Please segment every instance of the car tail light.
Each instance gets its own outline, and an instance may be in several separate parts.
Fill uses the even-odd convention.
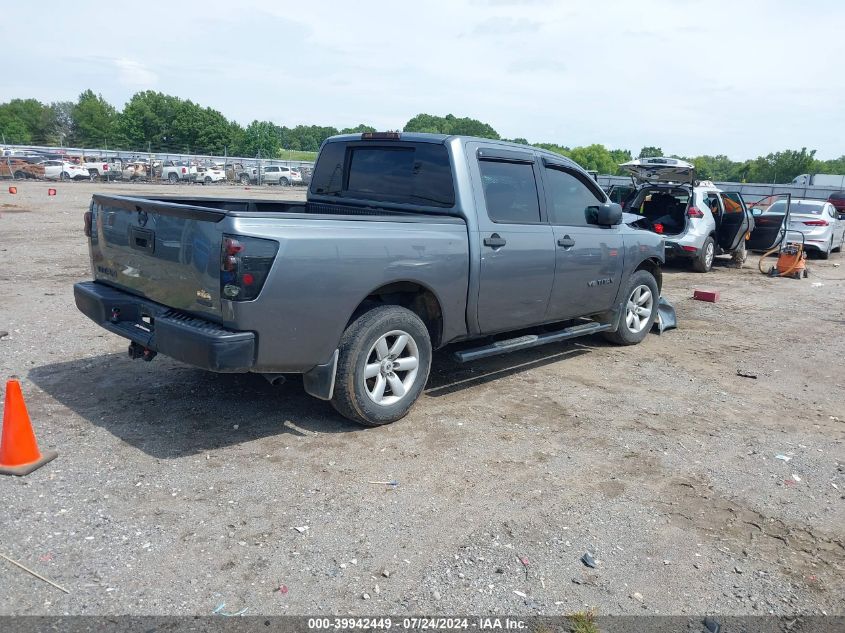
[[[653,225],[655,233],[662,234],[664,233],[664,225],[660,223],[657,223]]]
[[[221,294],[224,299],[235,301],[248,301],[256,298],[260,292],[269,273],[279,248],[279,243],[273,240],[229,235],[224,235],[221,249],[220,280]]]
[[[181,173],[184,174],[188,173],[187,172],[186,168],[184,167],[181,168]]]
[[[827,226],[830,224],[825,220],[811,220],[809,221],[804,221],[803,224],[809,226]]]
[[[695,206],[690,206],[687,212],[688,217],[693,218],[703,218],[704,216],[703,212]]]
[[[699,249],[695,248],[697,247],[685,245],[681,246],[682,250],[689,252],[695,252]]]
[[[102,167],[103,171],[109,171],[109,169],[108,164],[103,164]]]
[[[91,210],[84,212],[84,233],[86,237],[92,237],[93,214]]]

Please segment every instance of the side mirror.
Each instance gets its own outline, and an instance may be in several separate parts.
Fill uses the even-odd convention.
[[[609,202],[598,207],[596,223],[603,226],[613,226],[621,224],[623,211],[621,205],[617,203]]]

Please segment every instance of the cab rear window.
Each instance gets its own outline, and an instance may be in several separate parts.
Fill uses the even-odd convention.
[[[455,200],[451,166],[446,146],[433,143],[393,143],[381,145],[364,142],[344,143],[326,143],[323,148],[314,170],[311,187],[311,194],[365,199],[367,200],[448,208],[454,206]]]

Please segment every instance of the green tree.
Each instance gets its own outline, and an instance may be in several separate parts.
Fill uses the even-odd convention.
[[[341,134],[351,134],[358,133],[377,132],[376,128],[362,123],[354,127],[350,128],[345,128],[341,130]]]
[[[418,132],[473,136],[492,139],[500,139],[499,135],[490,125],[471,118],[459,118],[449,114],[444,117],[426,114],[419,114],[407,122],[403,129],[407,132]]]
[[[49,107],[34,99],[13,99],[7,103],[0,105],[0,131],[6,138],[6,142],[12,143],[50,144],[52,140],[51,129],[51,112]]]
[[[640,151],[638,158],[644,158],[659,157],[664,156],[663,151],[660,147],[652,146],[644,146]]]
[[[104,100],[101,95],[96,94],[89,89],[81,94],[72,110],[72,139],[73,143],[82,147],[103,147],[120,145],[123,139],[116,136],[117,113],[114,107]]]
[[[748,172],[748,180],[752,182],[769,183],[789,183],[797,176],[804,173],[810,173],[815,163],[814,157],[816,150],[807,151],[805,147],[800,150],[785,150],[781,152],[771,153],[764,157],[759,157],[751,162]]]

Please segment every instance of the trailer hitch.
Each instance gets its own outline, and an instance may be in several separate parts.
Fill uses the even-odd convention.
[[[128,348],[128,354],[131,359],[142,359],[147,362],[151,362],[158,353],[135,342],[131,342]]]

